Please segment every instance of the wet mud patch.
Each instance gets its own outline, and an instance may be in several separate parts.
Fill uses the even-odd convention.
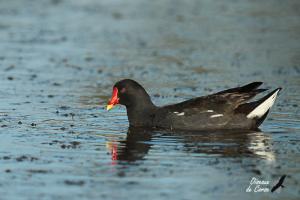
[[[84,186],[85,185],[85,181],[81,180],[65,180],[64,183],[65,185],[70,186]]]
[[[39,160],[38,158],[24,155],[17,157],[16,160],[18,162],[28,161],[31,162]]]
[[[31,169],[27,170],[28,173],[35,174],[43,174],[54,173],[50,170],[38,169]]]
[[[41,143],[43,144],[47,144],[51,146],[58,146],[62,149],[75,149],[80,148],[80,146],[81,142],[75,141],[68,142],[62,141],[54,140],[48,143]]]
[[[60,147],[63,149],[67,149],[72,148],[73,149],[80,148],[80,142],[74,141],[72,142],[71,142],[68,144],[62,144]]]

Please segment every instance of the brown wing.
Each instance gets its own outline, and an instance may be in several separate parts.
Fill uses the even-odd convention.
[[[257,89],[263,82],[254,82],[241,87],[233,88],[226,90],[213,94],[207,96],[194,98],[180,103],[167,106],[165,108],[176,111],[180,112],[184,110],[189,110],[196,112],[198,112],[206,109],[209,110],[221,111],[225,112],[227,110],[232,110],[232,111],[240,105],[245,103],[258,94],[266,90],[267,89]]]
[[[247,102],[258,94],[267,90],[268,89],[256,89],[263,83],[261,82],[255,82],[239,87],[230,89],[213,94],[213,95],[221,97],[226,99],[226,100],[231,102],[234,106],[234,108],[236,108],[240,105]]]

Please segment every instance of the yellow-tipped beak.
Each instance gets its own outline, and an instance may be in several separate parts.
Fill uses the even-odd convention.
[[[108,106],[107,104],[106,110],[108,111],[114,107],[114,105],[110,104]]]
[[[114,86],[112,96],[109,102],[108,103],[107,107],[106,108],[107,111],[113,108],[114,106],[115,105],[119,103],[118,93],[118,89],[115,87]]]

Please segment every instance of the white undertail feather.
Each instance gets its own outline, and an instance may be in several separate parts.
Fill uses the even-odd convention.
[[[213,118],[225,116],[222,114],[214,114],[216,115],[211,115],[210,118]]]
[[[259,105],[247,115],[247,118],[252,118],[250,119],[257,117],[262,117],[273,105],[280,89],[278,89],[275,93]]]

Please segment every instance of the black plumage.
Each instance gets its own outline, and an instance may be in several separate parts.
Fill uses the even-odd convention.
[[[159,107],[153,104],[150,97],[143,87],[134,80],[126,79],[116,83],[114,87],[117,97],[111,98],[118,102],[110,102],[109,106],[111,106],[118,103],[126,106],[128,118],[130,126],[137,127],[145,127],[184,130],[205,130],[228,129],[256,129],[263,121],[266,117],[270,108],[273,104],[277,95],[281,88],[278,88],[259,100],[253,102],[249,102],[253,97],[262,92],[266,91],[266,89],[258,89],[262,84],[262,82],[254,82],[241,87],[233,88],[212,94],[207,96],[197,97],[180,103]]]

